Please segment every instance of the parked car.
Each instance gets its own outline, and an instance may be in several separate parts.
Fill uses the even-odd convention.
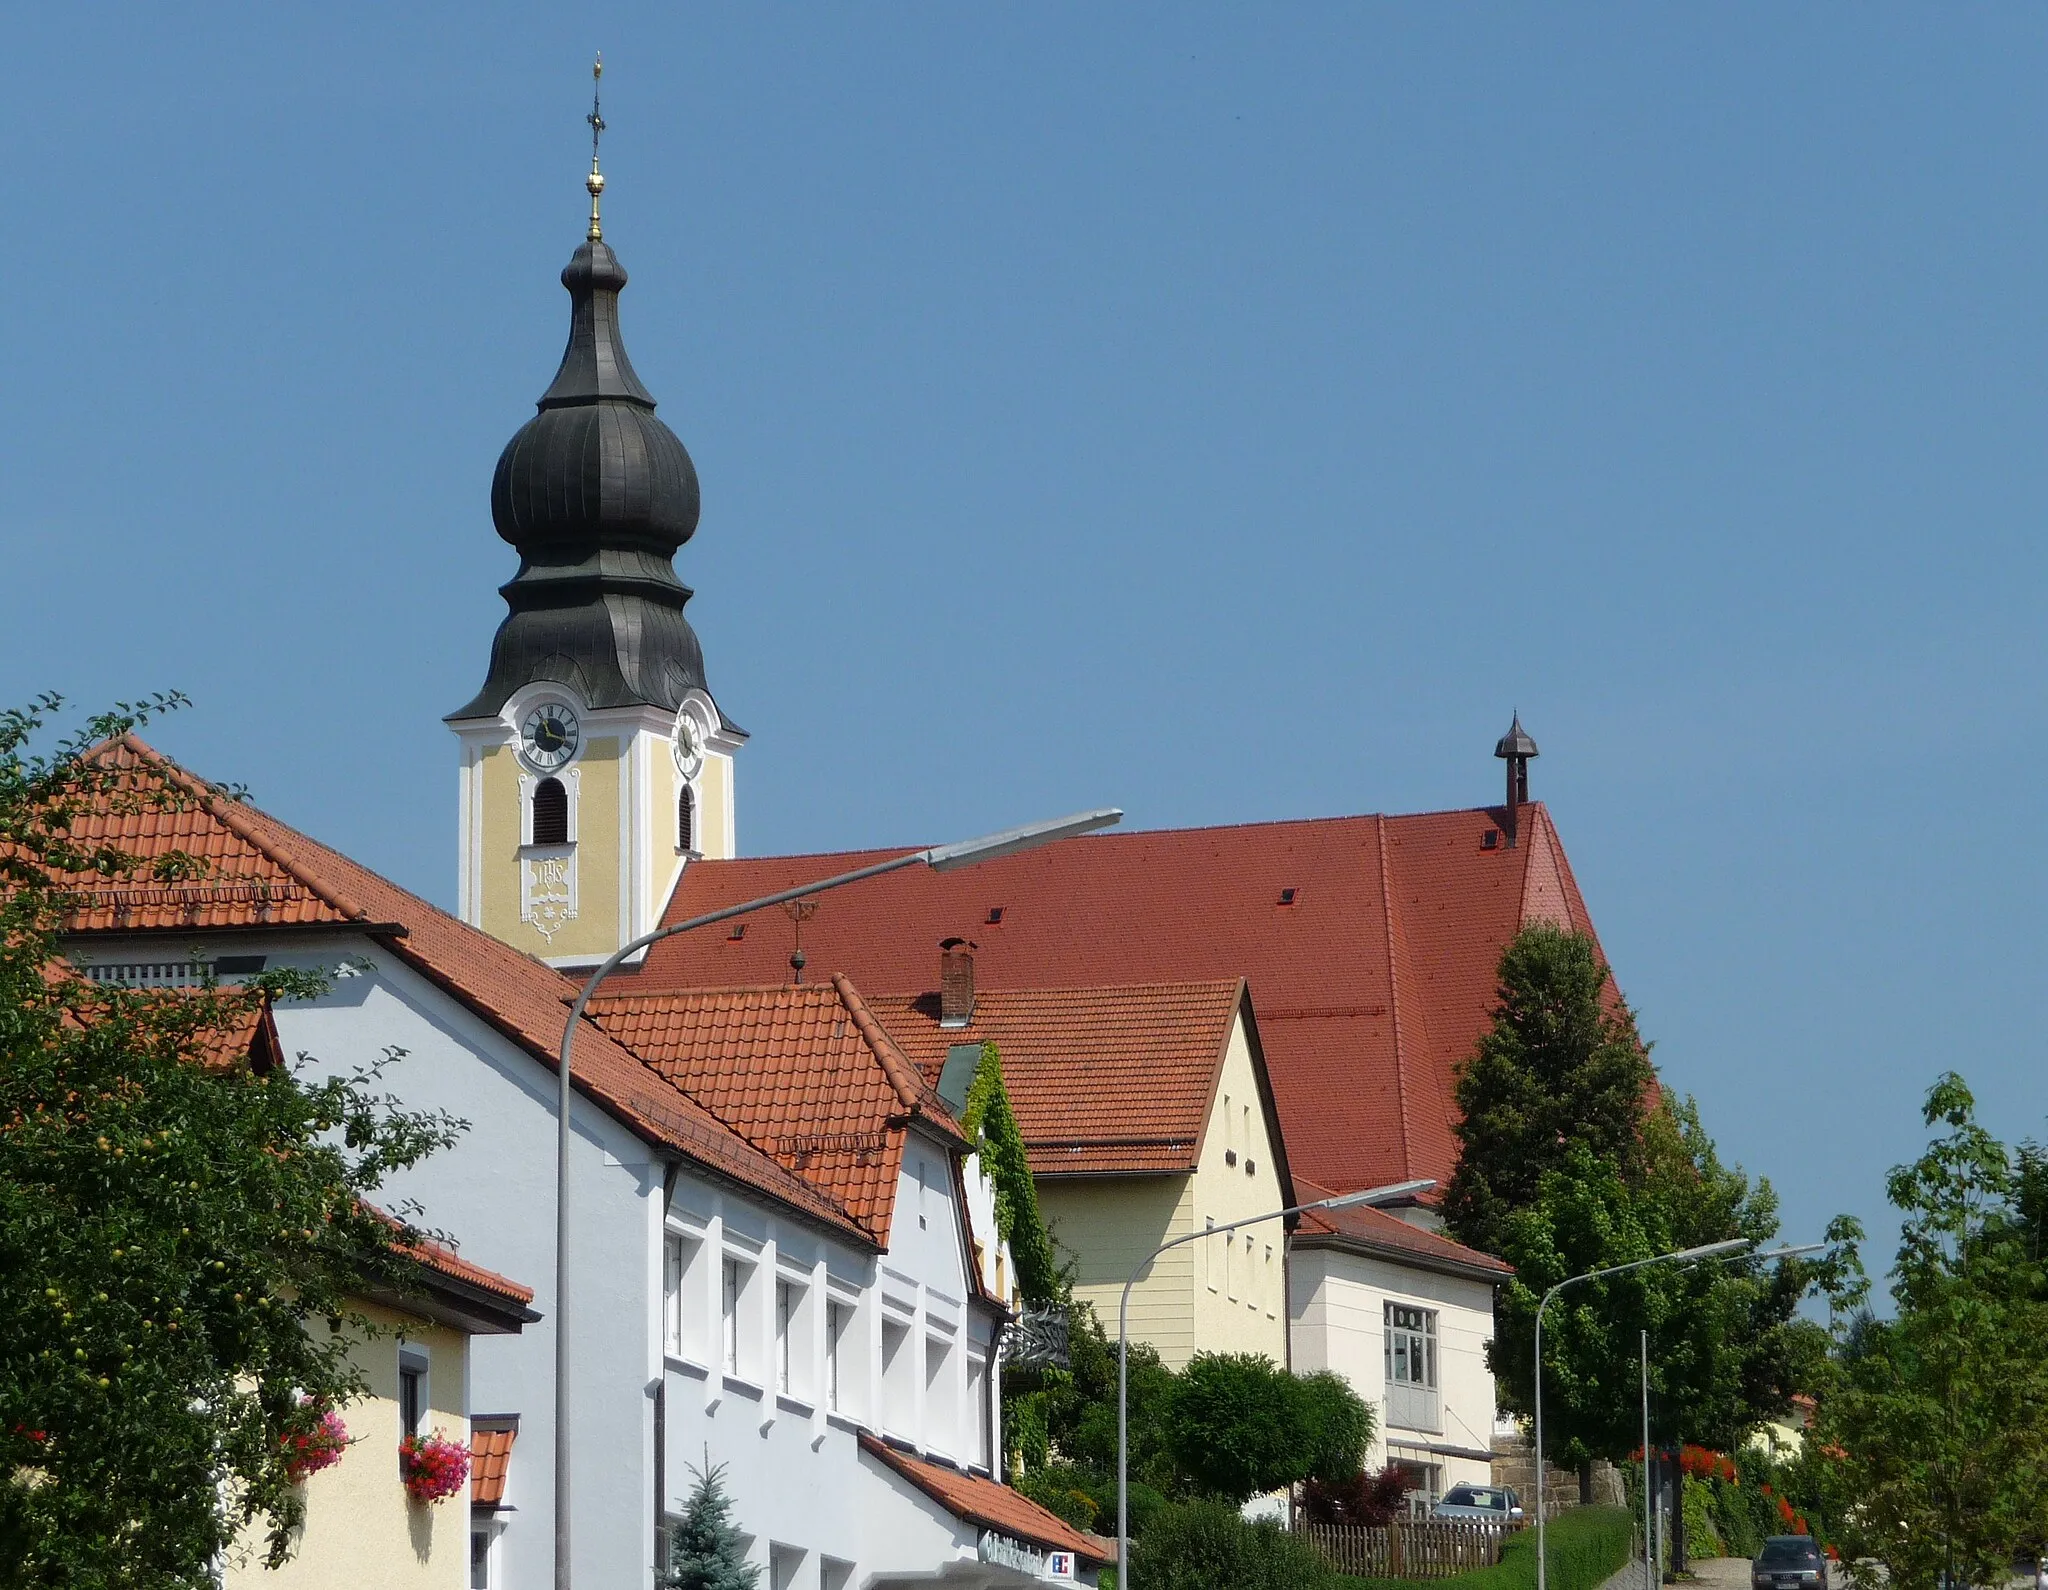
[[[1431,1508],[1431,1516],[1438,1518],[1502,1521],[1521,1518],[1524,1512],[1513,1488],[1460,1483],[1452,1486]]]
[[[1828,1590],[1829,1578],[1827,1561],[1816,1541],[1810,1535],[1768,1537],[1752,1564],[1752,1590]]]

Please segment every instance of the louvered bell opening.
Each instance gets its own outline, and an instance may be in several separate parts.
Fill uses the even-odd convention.
[[[558,779],[549,778],[541,781],[535,788],[532,797],[532,843],[537,846],[566,845],[569,841],[568,806],[567,791]]]

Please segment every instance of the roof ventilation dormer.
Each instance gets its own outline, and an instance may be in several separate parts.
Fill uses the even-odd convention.
[[[1506,762],[1506,794],[1503,826],[1508,849],[1517,848],[1519,827],[1519,806],[1529,803],[1528,762],[1539,754],[1536,744],[1523,728],[1516,711],[1509,731],[1497,741],[1494,755]]]
[[[961,1029],[972,1025],[975,1003],[974,955],[977,946],[972,942],[956,936],[941,941],[940,988],[940,1024],[942,1028]]]

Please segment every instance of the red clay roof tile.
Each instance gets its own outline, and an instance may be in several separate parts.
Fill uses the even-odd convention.
[[[956,1516],[1040,1547],[1069,1551],[1095,1564],[1113,1561],[1116,1554],[1113,1542],[1075,1529],[1059,1517],[1017,1491],[988,1478],[915,1457],[863,1431],[859,1438],[861,1449],[889,1466]]]
[[[139,788],[153,776],[176,786],[188,799],[180,811],[141,811],[110,819],[105,839],[146,860],[176,849],[204,856],[281,894],[295,887],[294,911],[265,913],[250,898],[193,895],[171,908],[98,906],[72,922],[71,933],[131,932],[153,927],[185,930],[319,924],[395,925],[404,933],[384,940],[393,953],[553,1070],[574,984],[552,968],[453,917],[256,808],[226,799],[132,735],[101,747],[97,753],[133,770]],[[837,1199],[756,1148],[698,1103],[657,1076],[588,1021],[574,1036],[574,1078],[578,1086],[638,1134],[871,1247],[875,1240]]]
[[[909,868],[821,898],[804,938],[812,966],[848,973],[869,995],[925,993],[935,987],[940,939],[975,937],[979,992],[1248,978],[1293,1170],[1344,1190],[1423,1175],[1446,1180],[1455,1162],[1453,1076],[1492,1014],[1499,953],[1525,922],[1544,915],[1590,933],[1592,926],[1551,819],[1540,804],[1522,809],[1519,847],[1483,848],[1483,835],[1502,826],[1497,808],[1094,835],[942,874]],[[889,852],[692,862],[679,884],[666,918],[676,921],[887,856]],[[723,986],[780,979],[780,941],[685,935],[653,948],[639,986]]]
[[[1514,1269],[1497,1257],[1421,1228],[1381,1208],[1363,1207],[1303,1212],[1295,1233],[1295,1245],[1314,1244],[1324,1239],[1398,1260],[1408,1260],[1504,1282]],[[1297,1179],[1296,1196],[1305,1202],[1333,1196],[1333,1189]]]
[[[473,1507],[496,1508],[502,1506],[511,1456],[518,1430],[517,1416],[483,1416],[472,1419],[471,1454],[471,1501]]]
[[[941,1027],[936,995],[878,996],[868,1002],[927,1079],[936,1082],[952,1046],[995,1041],[1000,1052],[1006,1087],[1036,1175],[1189,1171],[1194,1168],[1244,985],[1232,980],[1190,984],[1068,989],[979,989],[969,1026]]]

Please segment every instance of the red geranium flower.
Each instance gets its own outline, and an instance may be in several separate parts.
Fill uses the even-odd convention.
[[[438,1431],[430,1436],[408,1435],[401,1441],[399,1450],[401,1477],[412,1499],[427,1503],[439,1502],[453,1495],[465,1485],[469,1476],[470,1455],[468,1448],[448,1439]]]

